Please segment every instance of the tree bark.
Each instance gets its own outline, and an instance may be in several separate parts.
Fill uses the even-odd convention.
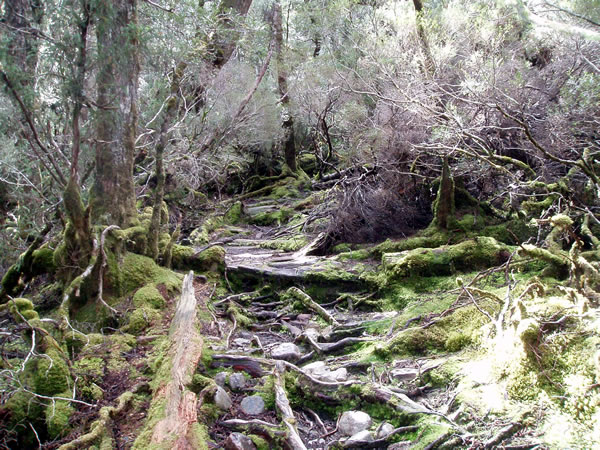
[[[137,0],[114,0],[97,3],[97,38],[99,67],[97,76],[98,104],[96,158],[96,177],[91,196],[92,216],[94,223],[115,224],[124,227],[131,225],[137,216],[132,172],[134,157],[136,129],[138,116],[137,101],[139,67],[138,56],[138,44],[135,30],[137,25],[136,10]]]
[[[273,4],[273,31],[275,35],[275,47],[277,67],[277,79],[280,98],[280,102],[282,106],[282,121],[283,139],[282,144],[284,152],[285,163],[293,173],[297,171],[294,129],[294,122],[293,117],[289,108],[289,93],[287,81],[288,75],[284,65],[283,44],[283,32],[281,6],[279,0]]]
[[[435,63],[432,56],[430,48],[422,18],[423,14],[423,4],[422,0],[413,0],[414,9],[415,9],[417,33],[422,49],[425,61],[425,72],[429,74],[433,73],[435,69]]]

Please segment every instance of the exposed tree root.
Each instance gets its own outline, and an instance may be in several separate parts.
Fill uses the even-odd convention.
[[[106,433],[109,437],[112,433],[110,427],[112,420],[127,407],[134,394],[142,388],[147,386],[148,382],[140,382],[133,389],[122,394],[118,397],[116,406],[109,406],[101,408],[99,414],[99,419],[93,422],[89,432],[70,442],[59,447],[59,450],[74,450],[87,447],[94,442],[101,439]]]

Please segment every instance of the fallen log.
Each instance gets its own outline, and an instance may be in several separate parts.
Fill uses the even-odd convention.
[[[150,410],[163,411],[160,418],[149,416],[147,422],[149,428],[142,433],[136,442],[136,447],[142,447],[146,438],[150,435],[149,446],[160,448],[178,449],[182,450],[187,449],[203,448],[205,442],[199,442],[199,436],[203,435],[200,425],[197,421],[197,396],[188,387],[201,356],[203,341],[199,332],[198,321],[196,312],[197,302],[193,283],[194,275],[192,270],[184,279],[181,295],[171,324],[168,354],[157,373],[169,373],[165,380],[157,386],[154,392]],[[154,405],[164,404],[164,408],[153,408]]]

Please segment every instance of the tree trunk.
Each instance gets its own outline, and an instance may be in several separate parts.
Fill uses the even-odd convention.
[[[278,88],[280,96],[280,102],[282,106],[282,112],[283,146],[285,163],[293,173],[297,171],[295,142],[293,117],[289,108],[289,94],[287,82],[288,75],[284,66],[283,45],[283,32],[281,6],[279,0],[273,4],[273,29],[275,36],[275,47],[277,67],[277,74]]]
[[[432,74],[435,69],[435,63],[432,56],[429,44],[427,38],[422,18],[423,14],[423,4],[422,0],[413,0],[415,10],[417,34],[421,45],[425,61],[425,73]]]
[[[99,67],[97,76],[98,98],[96,160],[96,176],[91,199],[93,223],[114,224],[124,227],[131,225],[136,217],[135,195],[132,175],[134,158],[136,127],[138,118],[137,101],[139,66],[137,50],[138,46],[135,30],[137,24],[136,11],[136,0],[114,0],[98,3],[97,38]]]
[[[164,161],[164,152],[168,144],[169,128],[175,117],[179,102],[179,92],[180,82],[186,67],[185,62],[180,62],[173,72],[169,98],[166,101],[166,109],[160,127],[158,139],[156,146],[156,169],[157,183],[154,194],[154,202],[148,242],[149,256],[155,260],[159,257],[159,239],[161,224],[161,214],[164,195],[165,178]]]
[[[27,108],[31,111],[33,103],[33,92],[28,92],[35,85],[35,75],[38,59],[39,42],[35,30],[40,27],[43,18],[44,10],[41,0],[7,0],[4,4],[3,22],[8,30],[7,34],[5,64],[4,69],[8,76],[12,80],[16,90],[20,93]]]

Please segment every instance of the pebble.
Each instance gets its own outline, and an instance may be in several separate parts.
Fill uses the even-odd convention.
[[[217,390],[215,394],[215,405],[224,410],[228,410],[232,407],[232,402],[230,397],[228,393],[221,387],[217,385]]]
[[[262,414],[265,410],[265,404],[263,398],[259,395],[249,396],[244,398],[240,403],[240,407],[243,413],[247,415],[258,415]]]
[[[241,433],[235,432],[229,435],[224,444],[225,450],[257,450],[254,444],[250,438]]]
[[[292,343],[287,342],[276,345],[271,351],[271,355],[273,359],[284,360],[294,362],[292,361],[296,361],[302,357],[302,353],[298,346]]]
[[[246,385],[246,380],[245,376],[241,373],[234,373],[229,376],[228,383],[231,389],[235,391],[243,389]]]
[[[360,411],[345,411],[342,415],[339,421],[339,431],[345,436],[353,436],[361,431],[366,430],[370,427],[372,423],[372,419],[367,413]]]

